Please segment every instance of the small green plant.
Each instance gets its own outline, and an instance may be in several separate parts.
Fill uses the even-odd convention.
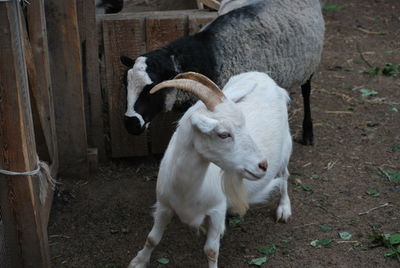
[[[274,245],[270,245],[268,246],[269,245],[260,247],[257,249],[259,253],[266,255],[270,255],[273,256],[275,255],[277,251],[277,247]]]
[[[333,227],[332,227],[328,225],[320,225],[320,229],[324,231],[329,231],[333,230]]]
[[[230,219],[229,217],[228,224],[230,228],[233,228],[238,227],[244,222],[244,218],[242,217],[231,217]]]
[[[312,246],[316,248],[328,247],[332,242],[333,240],[329,238],[325,238],[327,239],[315,240],[311,241],[310,244]]]
[[[397,144],[391,147],[391,152],[400,152],[400,144]]]
[[[323,9],[329,12],[333,12],[340,11],[344,8],[342,6],[334,5],[326,5],[322,7],[324,8]]]
[[[388,63],[384,66],[374,66],[362,72],[365,74],[373,75],[377,75],[381,74],[385,76],[395,76],[399,74],[400,72],[400,64],[395,65],[390,63]]]
[[[340,238],[343,240],[350,240],[352,237],[353,236],[349,233],[347,232],[340,232],[338,233]]]
[[[400,258],[400,233],[396,233],[394,234],[375,234],[368,236],[372,239],[373,239],[371,247],[373,247],[371,248],[383,246],[390,249],[389,251],[385,253],[384,257],[395,258]]]
[[[260,266],[266,262],[267,262],[267,257],[261,257],[259,258],[253,258],[249,260],[248,264],[253,265]]]
[[[371,68],[364,71],[363,72],[363,73],[371,75],[378,75],[381,69],[381,67],[377,66],[373,66],[375,67],[371,67]]]
[[[368,189],[366,192],[368,195],[376,197],[380,195],[379,191],[375,189]]]
[[[361,94],[361,95],[363,98],[371,96],[374,96],[378,94],[378,92],[373,90],[365,89],[361,89],[359,90]]]
[[[168,264],[169,263],[169,259],[167,258],[161,258],[157,259],[157,262],[161,264]]]

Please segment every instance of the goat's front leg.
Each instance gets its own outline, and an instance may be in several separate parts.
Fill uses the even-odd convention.
[[[223,235],[225,228],[226,206],[225,209],[217,210],[210,214],[209,215],[209,222],[207,235],[207,239],[204,247],[204,251],[206,255],[208,260],[209,268],[218,268],[218,259],[220,243],[221,236]]]
[[[160,241],[163,235],[164,231],[171,219],[173,215],[173,211],[169,208],[159,203],[158,202],[156,206],[156,210],[154,213],[154,224],[151,231],[147,237],[144,248],[138,252],[135,258],[129,264],[128,268],[145,268],[150,261],[151,254],[155,247]]]
[[[281,220],[285,222],[287,222],[291,215],[292,214],[291,209],[291,204],[290,199],[288,193],[288,181],[289,173],[287,169],[288,168],[286,168],[280,178],[275,178],[281,180],[280,189],[281,196],[280,200],[279,205],[276,212],[276,217],[277,221]]]

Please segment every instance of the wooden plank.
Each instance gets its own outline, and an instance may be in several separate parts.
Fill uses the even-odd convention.
[[[187,16],[185,15],[168,16],[166,15],[162,17],[158,16],[151,16],[149,15],[146,19],[146,36],[147,50],[150,51],[160,48],[165,45],[183,36],[187,35]]]
[[[204,13],[190,14],[188,19],[189,29],[189,35],[192,35],[198,32],[206,25],[212,21],[218,16],[217,12],[202,12]]]
[[[120,56],[124,55],[134,58],[145,53],[146,47],[144,32],[144,18],[138,18],[127,20],[116,20],[118,21],[107,20],[103,21],[103,31],[106,72],[106,77],[107,81],[106,86],[108,98],[109,123],[111,139],[111,149],[112,157],[143,156],[148,154],[148,150],[146,133],[139,136],[130,135],[126,130],[124,126],[123,118],[126,108],[126,91],[123,85],[123,79],[126,68],[120,61]]]
[[[1,154],[0,163],[0,169],[18,171],[35,170],[37,163],[36,148],[35,143],[26,69],[24,57],[21,23],[21,18],[19,12],[19,4],[16,0],[0,4],[0,49],[2,53],[0,64],[0,147]],[[11,250],[9,252],[11,267],[50,267],[50,262],[46,228],[44,228],[40,216],[40,207],[38,199],[34,192],[33,186],[35,178],[31,176],[16,176],[12,177],[0,175],[0,202],[2,218],[6,235],[6,242]]]
[[[162,17],[158,16],[150,16],[146,18],[146,27],[147,47],[149,51],[157,49],[183,36],[187,35],[187,15],[180,15],[178,16],[166,16]],[[160,154],[164,152],[175,129],[175,125],[171,122],[178,120],[179,117],[177,113],[161,113],[152,122],[149,127],[150,133],[151,152],[154,154]]]
[[[58,168],[58,156],[57,141],[55,125],[55,117],[53,101],[48,49],[47,32],[45,17],[44,0],[37,0],[27,5],[26,16],[27,26],[28,24],[29,42],[31,48],[35,70],[40,75],[36,76],[36,80],[38,92],[35,94],[38,106],[38,110],[41,110],[40,122],[44,129],[44,135],[49,149],[50,163],[54,171],[52,176],[56,177],[56,172]]]
[[[88,140],[89,146],[97,148],[98,155],[100,160],[103,161],[106,159],[106,154],[104,134],[103,115],[103,107],[102,94],[100,86],[98,50],[97,32],[93,30],[96,28],[96,12],[95,1],[77,0],[78,17],[79,31],[82,51],[83,73],[83,84],[85,92],[86,104],[86,117]]]
[[[59,173],[65,175],[74,175],[86,176],[88,173],[87,156],[87,140],[84,107],[82,67],[76,7],[76,1],[45,0],[45,6],[48,35],[48,43],[50,58],[51,75],[56,119],[56,125],[59,155]]]

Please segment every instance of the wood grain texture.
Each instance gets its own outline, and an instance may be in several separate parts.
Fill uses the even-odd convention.
[[[205,12],[201,13],[195,14],[190,14],[188,19],[189,29],[189,35],[192,35],[198,32],[206,25],[212,21],[217,17],[217,12]]]
[[[2,53],[0,61],[0,149],[1,153],[0,164],[1,169],[17,171],[26,171],[35,169],[37,164],[36,147],[35,143],[29,93],[21,26],[21,16],[17,0],[4,3],[0,3],[0,49]],[[6,243],[9,247],[12,267],[50,267],[50,262],[47,238],[47,231],[40,217],[40,206],[38,197],[35,193],[34,188],[36,177],[28,176],[16,176],[12,177],[0,175],[0,202],[2,218],[6,235]]]
[[[82,51],[83,73],[83,84],[85,95],[85,102],[87,133],[89,146],[97,148],[99,159],[103,162],[106,158],[103,117],[103,107],[102,94],[100,85],[99,68],[99,61],[98,57],[99,53],[97,36],[96,27],[95,1],[77,0],[78,19],[80,39]]]
[[[126,67],[120,61],[120,56],[124,55],[134,58],[146,52],[146,45],[144,31],[145,23],[144,18],[136,18],[138,19],[120,20],[103,20],[103,27],[104,50],[105,56],[106,87],[108,98],[109,121],[111,141],[111,149],[112,157],[143,156],[149,153],[147,142],[147,133],[137,136],[130,135],[125,129],[123,119],[126,107],[126,90],[123,85],[123,78]]]
[[[65,175],[72,175],[87,176],[88,172],[87,157],[87,140],[84,107],[83,83],[82,70],[81,49],[79,37],[76,5],[75,1],[45,0],[46,19],[48,34],[48,43],[50,59],[51,75],[55,109],[59,156],[59,173]]]

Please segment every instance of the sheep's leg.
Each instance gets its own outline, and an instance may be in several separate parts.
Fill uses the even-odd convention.
[[[311,81],[312,75],[308,81],[307,79],[307,82],[301,86],[302,90],[304,109],[303,130],[302,143],[305,145],[313,145],[314,141],[313,132],[313,126],[311,114],[310,100],[311,86]]]
[[[145,246],[142,250],[138,252],[136,257],[129,264],[128,268],[145,268],[150,261],[151,254],[155,247],[160,241],[163,235],[164,231],[171,219],[173,215],[173,211],[170,209],[158,203],[154,215],[154,224],[146,240]]]
[[[207,235],[207,239],[204,247],[204,251],[207,257],[208,261],[209,268],[218,268],[218,259],[220,243],[221,236],[223,235],[225,228],[225,213],[221,213],[221,211],[216,211],[209,216],[209,222]],[[225,207],[224,211],[227,209]]]
[[[283,173],[281,178],[278,178],[281,180],[280,189],[281,196],[279,205],[276,212],[276,217],[277,221],[283,220],[281,221],[287,222],[289,218],[291,215],[291,204],[290,199],[288,193],[288,181],[289,173],[287,169],[287,167]]]

